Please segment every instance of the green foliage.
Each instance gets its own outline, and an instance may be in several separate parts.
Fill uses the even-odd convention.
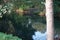
[[[5,15],[3,15],[5,19],[7,19],[10,20],[17,31],[17,34],[19,36],[19,35],[22,35],[20,37],[22,37],[24,40],[30,40],[30,39],[33,39],[31,37],[34,31],[34,29],[32,28],[32,25],[29,25],[29,26],[27,25],[28,24],[28,18],[32,18],[32,19],[37,20],[39,18],[36,16],[33,17],[33,18],[31,16],[22,16],[17,14],[17,13],[13,12],[10,13],[9,15],[7,15],[8,13],[5,14]],[[43,11],[44,8],[44,4],[41,4],[41,2],[44,2],[44,1],[40,0],[37,1],[37,0],[11,0],[14,5],[14,9],[18,8],[18,9],[23,9],[23,10],[28,8],[35,8],[35,7],[38,7],[38,9],[41,9],[39,11]],[[13,6],[10,6],[9,4],[6,3],[6,4],[5,3],[3,7],[5,6],[8,6],[8,7],[5,7],[5,9],[7,9],[12,11],[11,7],[13,8]],[[35,15],[37,15],[37,13],[36,12],[33,12],[33,13],[35,13]],[[31,13],[32,13],[32,10]],[[34,17],[36,17],[34,18]],[[34,10],[33,10],[34,11]],[[32,14],[33,15],[33,14]],[[40,17],[39,17],[40,18]],[[28,26],[28,27],[27,27]],[[18,32],[19,31],[19,32]],[[15,40],[15,39],[14,40]]]
[[[39,1],[35,0],[15,0],[11,2],[15,5],[15,8],[20,8],[21,7],[25,9],[27,8],[31,8],[33,5],[35,7],[36,6],[41,10],[45,9],[45,7],[43,6],[45,6],[44,2],[46,1],[44,0],[37,0]]]
[[[18,8],[20,9],[24,9],[23,10],[28,8],[30,7],[26,5],[22,5]]]
[[[4,5],[0,5],[0,17],[3,18],[1,17],[5,14],[10,14],[13,8],[13,4],[11,3],[5,3]]]
[[[0,40],[23,40],[17,37],[12,35],[13,34],[8,34],[8,35],[4,33],[1,33],[0,31]]]

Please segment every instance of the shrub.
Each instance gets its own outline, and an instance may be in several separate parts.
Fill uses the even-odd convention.
[[[12,34],[8,34],[2,33],[0,31],[0,40],[23,40],[17,37],[18,36],[13,36]]]

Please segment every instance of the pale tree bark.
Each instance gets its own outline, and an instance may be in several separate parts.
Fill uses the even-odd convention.
[[[53,0],[46,0],[46,16],[47,28],[47,40],[54,40],[54,23],[52,22],[54,22],[53,18],[54,20],[53,15]]]

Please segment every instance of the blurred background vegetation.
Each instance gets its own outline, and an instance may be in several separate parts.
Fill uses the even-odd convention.
[[[46,22],[45,18],[46,20],[45,13],[45,0],[0,0],[0,32],[2,32],[8,34],[13,34],[13,36],[18,36],[18,37],[23,39],[24,40],[32,40],[32,36],[34,33],[34,31],[38,31],[36,30],[43,32],[47,31],[46,30]],[[60,29],[59,25],[60,27],[60,0],[53,0],[54,4],[54,8],[53,6],[54,10],[54,18],[55,30],[55,34],[60,34],[59,29]]]
[[[8,35],[4,33],[1,33],[0,31],[0,40],[23,40],[17,37],[12,35],[13,34],[8,34]]]

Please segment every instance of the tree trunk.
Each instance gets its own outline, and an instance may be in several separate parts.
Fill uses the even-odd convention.
[[[46,16],[47,28],[47,40],[54,40],[54,24],[53,21],[54,23],[53,18],[54,20],[53,15],[53,0],[46,0]]]

